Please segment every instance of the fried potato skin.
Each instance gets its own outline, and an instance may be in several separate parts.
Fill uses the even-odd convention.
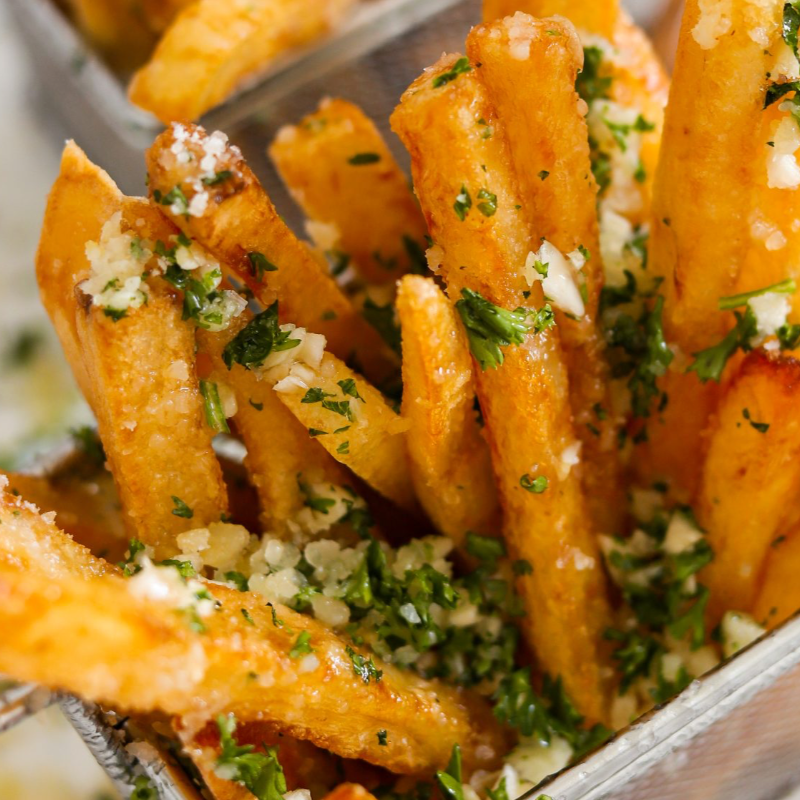
[[[205,112],[227,98],[246,80],[261,71],[285,51],[313,41],[328,33],[354,4],[356,0],[293,0],[292,4],[277,0],[255,0],[249,4],[232,3],[227,0],[198,0],[181,11],[164,33],[149,61],[135,75],[129,88],[129,98],[133,103],[152,112],[163,122],[196,120]]]
[[[403,416],[410,423],[406,436],[411,474],[417,496],[426,512],[439,530],[461,547],[467,531],[492,534],[500,528],[500,514],[489,449],[477,422],[471,357],[464,332],[451,303],[431,279],[409,274],[400,281],[397,302],[403,337]]]
[[[523,634],[547,672],[562,677],[567,691],[583,714],[594,720],[604,719],[606,696],[602,671],[601,637],[609,616],[605,581],[577,469],[568,471],[562,480],[557,476],[562,451],[574,442],[566,372],[556,330],[552,328],[541,334],[528,336],[522,346],[505,348],[503,366],[483,372],[476,366],[477,389],[486,424],[504,518],[504,532],[512,557],[527,559],[535,568],[532,576],[518,580],[527,615],[520,623]],[[505,308],[542,305],[541,288],[535,285],[527,301],[521,293],[528,288],[520,272],[532,238],[515,210],[518,196],[502,128],[474,70],[436,89],[432,81],[452,67],[458,56],[445,56],[411,85],[392,117],[392,125],[411,154],[414,185],[434,241],[441,247],[441,271],[454,301],[464,286],[481,292],[488,300]],[[488,182],[497,197],[497,212],[488,218],[474,210],[460,222],[452,206],[463,185],[474,190]],[[541,495],[526,491],[519,485],[522,475],[547,476],[550,487]],[[492,138],[483,139],[477,119],[485,119],[494,129]]]
[[[756,350],[745,359],[722,399],[710,430],[708,450],[695,509],[715,555],[714,561],[706,568],[701,579],[711,589],[710,614],[714,621],[727,609],[751,609],[755,601],[760,575],[771,544],[781,530],[797,521],[798,513],[792,504],[800,487],[800,418],[796,398],[800,377],[800,362],[787,357],[773,359]],[[753,427],[752,422],[769,424],[768,431],[761,432]],[[744,408],[749,412],[750,420],[745,419]]]
[[[104,470],[88,478],[80,474],[59,474],[51,476],[5,473],[9,481],[8,491],[21,496],[38,507],[43,512],[56,512],[57,525],[94,553],[104,553],[104,557],[113,562],[123,559],[128,543],[121,517],[119,502],[111,476]]]
[[[320,623],[281,606],[274,607],[282,626],[273,625],[271,611],[260,596],[209,584],[209,589],[223,607],[203,620],[208,632],[194,632],[172,606],[130,592],[130,580],[109,575],[97,580],[78,575],[44,576],[38,572],[24,573],[0,565],[0,624],[10,633],[0,643],[0,668],[10,676],[72,691],[90,699],[132,710],[159,710],[179,716],[191,737],[219,713],[234,713],[241,722],[257,720],[266,727],[313,743],[344,757],[360,758],[403,774],[424,774],[446,765],[453,742],[461,742],[466,769],[496,768],[509,743],[483,699],[381,664],[383,680],[366,685],[355,673],[344,643]],[[302,672],[289,653],[299,633],[307,631],[320,664],[312,671]],[[387,746],[378,744],[376,731],[383,727],[390,732]],[[247,624],[240,609],[246,608],[254,624]],[[52,591],[58,591],[58,603],[51,602]],[[73,669],[76,658],[86,667]]]
[[[237,408],[234,424],[247,449],[245,461],[249,479],[257,490],[260,508],[260,521],[264,529],[276,534],[286,534],[287,524],[304,505],[305,498],[299,487],[298,478],[310,483],[324,481],[339,485],[348,484],[348,472],[311,437],[307,430],[282,403],[270,384],[237,363],[229,371],[221,358],[223,349],[253,317],[247,310],[224,331],[217,333],[198,329],[197,338],[200,350],[210,361],[210,370],[206,376],[209,380],[229,386],[236,394]]]
[[[183,164],[171,149],[176,143],[174,125],[158,136],[146,156],[151,195],[158,191],[165,197],[175,186],[180,186],[189,200],[197,193],[196,185],[209,196],[206,209],[201,216],[173,214],[167,204],[159,207],[191,238],[196,239],[253,291],[256,298],[266,307],[278,299],[282,319],[326,336],[329,350],[343,359],[355,357],[367,376],[378,382],[396,371],[396,361],[377,333],[356,310],[308,247],[295,236],[281,219],[266,193],[235,147],[228,145],[216,161],[217,172],[230,171],[230,178],[208,187],[199,183],[203,171],[200,164],[205,155],[202,145],[208,138],[200,126],[185,126],[189,138],[196,133],[201,142],[185,141],[186,148],[195,158]],[[254,252],[262,254],[276,269],[259,275],[247,257]]]
[[[556,318],[570,380],[570,395],[575,427],[583,446],[584,479],[589,506],[599,531],[611,532],[619,529],[624,498],[614,415],[609,413],[608,368],[605,359],[605,345],[598,322],[598,302],[604,278],[598,235],[596,184],[591,169],[587,126],[574,83],[583,62],[582,46],[571,24],[559,18],[538,20],[520,11],[512,17],[474,27],[467,38],[467,52],[473,64],[480,64],[477,72],[504,127],[519,184],[522,210],[536,238],[543,237],[565,254],[584,246],[590,255],[581,272],[586,282],[586,313],[580,320],[556,310]],[[516,56],[526,46],[528,57],[522,60]],[[598,407],[607,412],[598,416]]]
[[[577,27],[608,38],[612,37],[617,20],[621,12],[618,0],[600,0],[596,2],[589,0],[483,0],[483,22],[492,22],[498,19],[512,15],[519,10],[541,18],[557,15],[567,18]]]
[[[334,403],[349,402],[351,410],[355,407],[354,420],[323,406],[321,401],[303,402],[307,389],[297,386],[276,393],[280,400],[305,428],[326,431],[315,438],[335,459],[346,466],[382,495],[403,508],[414,512],[417,505],[408,465],[405,436],[409,424],[391,408],[381,393],[360,376],[331,354],[325,353],[315,378],[313,388],[319,388],[330,396],[324,399]],[[355,390],[362,399],[358,400],[343,391],[341,383],[350,380],[355,381]]]
[[[327,98],[322,101],[317,111],[307,116],[297,125],[284,127],[278,133],[269,149],[269,155],[295,200],[311,221],[335,226],[338,233],[336,249],[350,256],[352,264],[364,280],[372,284],[385,284],[418,267],[409,252],[408,240],[424,252],[426,230],[423,217],[406,178],[374,124],[358,106],[345,100]],[[350,163],[358,155],[378,156],[374,163]]]
[[[165,282],[151,282],[149,302],[115,322],[81,293],[77,285],[91,273],[85,251],[86,241],[98,241],[103,224],[113,214],[120,211],[123,227],[146,239],[167,241],[176,230],[147,200],[123,197],[104,172],[93,166],[78,148],[68,144],[64,158],[64,169],[51,194],[37,257],[37,277],[43,298],[71,363],[77,363],[76,375],[95,416],[123,509],[123,520],[132,534],[154,547],[158,558],[174,555],[174,534],[217,520],[227,511],[227,498],[221,470],[211,447],[213,433],[204,421],[204,406],[194,369],[194,330],[181,320],[180,304]],[[172,496],[179,497],[194,511],[191,520],[174,515]]]
[[[687,353],[694,353],[717,342],[725,333],[730,320],[716,309],[718,298],[732,293],[748,243],[750,203],[756,182],[760,145],[753,133],[761,127],[766,76],[774,60],[763,43],[756,42],[748,33],[754,22],[747,15],[754,13],[771,38],[779,39],[782,3],[774,2],[756,12],[745,0],[731,2],[729,29],[712,48],[703,49],[692,33],[701,17],[700,0],[688,0],[683,18],[654,191],[649,260],[656,274],[664,277],[665,306],[664,325],[668,340],[679,345]]]
[[[799,530],[796,525],[783,536],[774,539],[766,557],[759,590],[752,612],[755,620],[769,629],[775,628],[800,609],[800,583],[797,579],[800,568],[800,541]]]

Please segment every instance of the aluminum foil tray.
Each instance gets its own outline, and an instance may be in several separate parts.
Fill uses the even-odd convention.
[[[559,800],[778,800],[800,784],[800,617],[796,617],[691,685],[671,702],[647,715],[576,765],[552,778],[526,796],[530,800],[543,796]],[[279,127],[311,111],[323,96],[341,96],[359,103],[381,128],[401,163],[408,161],[397,139],[388,130],[388,118],[405,86],[444,51],[461,50],[470,25],[479,19],[480,0],[373,0],[340,31],[320,45],[277,64],[269,74],[202,120],[205,127],[224,129],[241,148],[287,220],[300,231],[301,219],[270,165],[264,151]],[[47,121],[61,134],[75,138],[129,193],[143,192],[143,151],[161,128],[155,120],[126,102],[123,84],[84,48],[74,31],[48,0],[8,0],[30,49],[45,107],[60,114],[61,122]],[[130,796],[134,774],[150,774],[164,799],[196,798],[198,794],[175,768],[171,756],[142,765],[124,749],[124,740],[138,736],[124,723],[72,698],[59,697],[57,701],[126,797]],[[40,695],[24,687],[0,688],[0,731],[41,707]]]

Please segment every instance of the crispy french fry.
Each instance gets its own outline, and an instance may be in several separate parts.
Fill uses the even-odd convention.
[[[332,355],[325,353],[311,383],[289,377],[274,386],[280,400],[308,431],[314,430],[317,441],[338,461],[346,466],[382,495],[405,509],[413,511],[417,505],[407,461],[405,435],[409,423],[397,414],[378,390]]]
[[[317,111],[307,116],[297,125],[284,127],[278,133],[269,150],[269,154],[294,198],[311,222],[307,229],[319,247],[327,252],[334,249],[350,258],[355,269],[368,283],[381,284],[394,281],[407,272],[427,268],[424,258],[426,228],[418,205],[404,175],[374,124],[357,105],[344,100],[328,98],[322,101]]]
[[[462,744],[466,770],[497,767],[507,746],[506,735],[482,698],[377,662],[383,677],[366,685],[354,668],[344,642],[319,622],[282,606],[266,607],[261,596],[212,584],[207,586],[221,607],[202,619],[206,632],[196,631],[169,601],[158,601],[134,587],[133,580],[110,575],[98,579],[89,576],[104,565],[51,526],[50,537],[43,537],[35,513],[14,497],[19,516],[35,533],[25,541],[10,536],[11,545],[32,563],[46,561],[23,573],[14,549],[0,561],[0,624],[4,632],[0,646],[0,668],[6,675],[76,692],[87,698],[138,711],[158,710],[181,717],[187,737],[194,737],[216,714],[233,712],[241,722],[257,720],[268,730],[289,734],[349,758],[359,758],[401,773],[424,774],[447,765],[453,742]],[[302,670],[290,653],[301,633],[307,633],[315,658]],[[387,745],[378,744],[377,729],[388,730]],[[77,658],[85,667],[73,669]],[[50,602],[57,589],[58,603]]]
[[[696,506],[699,521],[706,530],[715,555],[714,561],[706,568],[704,581],[711,591],[710,612],[715,620],[727,609],[749,610],[755,601],[759,578],[772,541],[799,516],[793,501],[800,487],[800,418],[796,401],[797,386],[800,379],[800,363],[790,358],[771,359],[757,350],[747,357],[722,398],[710,434],[708,451]]]
[[[376,332],[356,310],[305,244],[299,241],[280,218],[266,193],[235,147],[230,146],[222,133],[209,136],[198,126],[173,126],[159,136],[147,154],[150,192],[161,199],[161,209],[192,238],[197,240],[249,287],[265,307],[279,299],[282,319],[326,336],[330,351],[343,359],[354,358],[370,378],[379,382],[396,371],[396,361]],[[207,173],[214,177],[211,185],[203,184],[202,177]],[[178,189],[186,200],[170,201]],[[190,161],[183,152],[193,154]]]
[[[797,577],[800,566],[800,530],[796,526],[783,536],[776,537],[772,542],[765,563],[759,591],[752,612],[756,621],[770,629],[779,625],[800,609],[800,582]]]
[[[138,67],[145,61],[155,44],[156,40],[151,30],[138,13],[138,4],[133,0],[67,0],[67,4],[78,26],[109,63],[116,69],[127,71]]]
[[[86,547],[75,542],[55,525],[53,511],[40,515],[38,508],[21,494],[13,494],[15,487],[22,484],[17,480],[12,483],[7,476],[0,475],[0,555],[0,566],[55,579],[63,577],[78,577],[87,579],[117,572],[108,562],[94,557]]]
[[[128,544],[121,516],[119,502],[110,474],[103,469],[90,477],[69,472],[45,476],[21,474],[7,474],[9,491],[20,496],[37,505],[42,512],[56,512],[57,525],[94,553],[101,553],[110,561],[119,561],[123,556]]]
[[[528,616],[521,620],[522,632],[546,671],[563,678],[565,688],[587,718],[604,719],[606,701],[600,640],[608,618],[605,581],[578,473],[565,464],[566,455],[576,444],[571,421],[566,372],[556,330],[550,329],[536,335],[528,334],[521,346],[505,348],[502,366],[482,372],[476,367],[478,393],[487,426],[504,517],[504,532],[513,557],[528,559],[535,572],[518,583]],[[516,208],[519,204],[503,129],[474,69],[451,77],[457,56],[445,56],[411,85],[392,117],[392,125],[411,154],[415,188],[432,235],[440,249],[436,253],[453,300],[465,286],[505,309],[542,304],[541,288],[535,283],[527,300],[522,269],[532,239]],[[488,217],[474,207],[461,218],[453,204],[466,188],[473,197],[486,185],[496,197],[496,212]],[[524,477],[546,477],[549,486],[542,494],[524,490]],[[492,126],[493,136],[484,139],[479,119]]]
[[[651,262],[656,273],[663,276],[666,297],[664,323],[668,339],[690,354],[716,343],[725,334],[728,321],[717,309],[718,298],[732,293],[749,238],[751,203],[764,145],[753,133],[762,127],[765,76],[772,69],[775,57],[770,54],[771,45],[780,43],[782,3],[774,2],[756,8],[744,0],[734,0],[718,25],[700,0],[688,0],[682,24],[654,191],[651,238]],[[750,33],[758,28],[759,37]]]
[[[282,403],[270,384],[236,363],[229,372],[221,357],[224,348],[253,317],[246,311],[224,331],[217,333],[198,330],[197,336],[201,354],[208,356],[211,365],[208,380],[229,386],[235,393],[237,405],[234,421],[247,449],[245,463],[249,478],[257,490],[261,509],[260,519],[263,529],[278,534],[287,533],[287,524],[304,505],[305,501],[299,482],[313,483],[323,481],[339,485],[348,484],[348,473],[310,436],[308,431]]]
[[[132,102],[152,112],[163,122],[196,120],[205,112],[224,100],[241,86],[244,81],[263,71],[282,53],[319,38],[328,33],[354,4],[356,0],[293,0],[292,4],[279,0],[257,0],[244,4],[218,0],[199,0],[184,9],[167,29],[148,63],[136,73],[128,90]]]
[[[617,21],[621,13],[618,0],[602,0],[595,2],[588,0],[483,0],[483,20],[489,22],[512,15],[519,10],[537,17],[547,17],[558,15],[569,19],[578,27],[610,39],[613,35]]]
[[[218,520],[228,507],[221,469],[211,447],[213,432],[205,422],[202,399],[194,369],[194,330],[181,320],[180,304],[164,281],[150,285],[148,302],[116,321],[88,302],[76,284],[91,274],[85,250],[88,241],[99,241],[102,226],[113,213],[119,213],[122,227],[152,241],[167,241],[175,230],[146,200],[123,197],[113,186],[104,172],[93,166],[73,144],[65,152],[65,170],[59,177],[48,205],[37,260],[37,277],[68,355],[82,358],[84,369],[77,371],[95,415],[123,509],[124,522],[143,542],[153,545],[159,558],[174,555],[172,540],[176,533]],[[103,198],[102,210],[110,215],[96,217],[96,194]],[[54,297],[49,286],[51,275],[55,285],[64,288],[64,294]],[[71,261],[65,266],[59,257],[62,241]],[[182,510],[176,497],[189,508]]]
[[[497,495],[488,447],[481,433],[477,420],[471,358],[463,329],[450,302],[431,279],[409,275],[400,282],[397,303],[403,334],[403,416],[410,424],[406,435],[411,475],[420,503],[439,530],[460,546],[467,531],[492,533],[499,529],[500,518]]]
[[[582,443],[583,475],[587,499],[598,531],[612,532],[619,529],[624,500],[615,421],[608,393],[608,370],[604,354],[605,345],[598,323],[598,303],[603,280],[596,207],[596,185],[591,170],[587,127],[573,86],[583,58],[580,43],[571,24],[559,18],[540,20],[519,12],[512,17],[474,27],[467,38],[467,52],[472,62],[481,65],[478,74],[505,130],[519,185],[522,210],[537,238],[544,238],[565,254],[583,246],[590,256],[580,271],[585,287],[585,314],[580,318],[557,311],[556,317],[570,381],[570,397],[576,431]]]

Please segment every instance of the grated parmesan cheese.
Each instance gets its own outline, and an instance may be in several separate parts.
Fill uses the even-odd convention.
[[[578,271],[573,260],[567,258],[553,245],[544,239],[536,253],[529,252],[524,265],[524,275],[528,286],[532,286],[534,282],[541,281],[545,297],[561,310],[577,317],[582,317],[586,311],[578,285]],[[546,277],[539,273],[535,267],[536,261],[548,268]]]
[[[767,145],[766,161],[767,175],[767,184],[769,188],[794,189],[800,186],[800,166],[797,161],[795,153],[800,146],[800,128],[791,116],[787,116],[778,123],[772,135],[773,146]],[[784,111],[784,103],[779,107]]]

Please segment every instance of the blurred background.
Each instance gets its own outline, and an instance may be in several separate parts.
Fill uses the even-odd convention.
[[[69,436],[69,431],[91,422],[91,415],[76,389],[38,297],[32,266],[48,189],[56,176],[63,139],[74,136],[82,145],[81,131],[58,112],[34,67],[36,48],[22,35],[11,14],[11,0],[0,0],[0,104],[4,124],[0,126],[0,307],[0,469],[17,470],[33,464],[38,456]],[[0,800],[101,800],[117,796],[79,738],[55,708],[49,708],[0,737]],[[626,4],[642,26],[655,33],[656,43],[667,65],[671,64],[681,0],[629,0]],[[104,133],[89,151],[126,188],[112,142],[103,140]],[[72,66],[82,68],[80,55]],[[96,155],[98,149],[105,152],[103,160]],[[263,154],[266,139],[258,145]]]

